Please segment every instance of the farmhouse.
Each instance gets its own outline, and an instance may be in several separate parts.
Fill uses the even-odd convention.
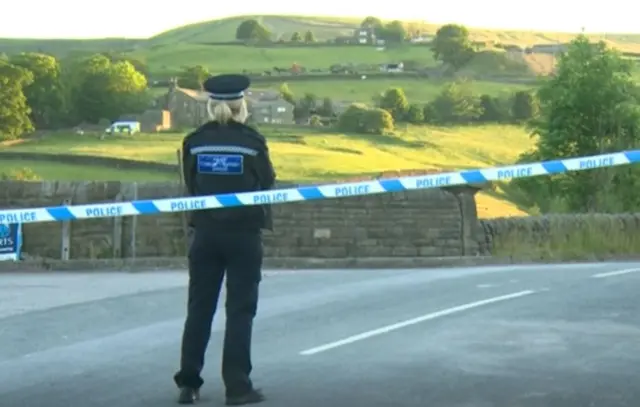
[[[155,107],[170,111],[172,127],[195,127],[205,123],[208,119],[207,107],[208,94],[201,91],[181,88],[172,83],[167,93],[156,100]],[[284,100],[277,91],[250,89],[247,93],[246,98],[251,120],[257,123],[293,124],[293,106]]]

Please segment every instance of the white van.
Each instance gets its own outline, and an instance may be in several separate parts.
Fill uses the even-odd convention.
[[[123,133],[130,134],[135,134],[140,132],[140,122],[128,121],[118,121],[111,124],[111,126],[105,129],[105,133],[110,134],[119,134]]]

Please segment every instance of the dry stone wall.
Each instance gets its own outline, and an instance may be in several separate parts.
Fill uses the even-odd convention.
[[[439,257],[478,255],[480,241],[474,195],[477,189],[469,187],[446,188],[277,205],[273,206],[274,218],[274,232],[265,232],[265,253],[268,258],[285,258]],[[24,251],[27,256],[55,259],[65,258],[63,248],[68,248],[68,259],[83,259],[130,258],[184,256],[186,251],[186,226],[184,213],[155,215],[29,224],[24,224]],[[40,182],[0,181],[0,209],[56,206],[65,203],[80,204],[164,198],[181,196],[181,186],[177,183],[65,182]],[[68,244],[63,237],[69,236]]]

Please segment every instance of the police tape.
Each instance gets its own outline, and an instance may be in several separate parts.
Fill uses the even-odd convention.
[[[640,150],[633,150],[614,153],[517,165],[417,176],[383,179],[360,182],[332,184],[255,192],[225,194],[209,196],[187,197],[112,203],[98,203],[94,204],[10,210],[0,210],[0,224],[54,222],[94,218],[104,218],[153,214],[269,204],[275,204],[340,198],[471,184],[547,175],[632,164],[640,162]]]

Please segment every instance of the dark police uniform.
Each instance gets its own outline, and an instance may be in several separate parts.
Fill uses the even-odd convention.
[[[261,229],[272,229],[270,207],[266,206],[243,206],[191,212],[192,240],[189,251],[189,273],[188,310],[182,342],[181,370],[174,376],[175,383],[181,388],[180,403],[191,403],[198,399],[203,380],[200,375],[204,364],[204,355],[210,338],[211,326],[223,280],[226,271],[226,322],[222,366],[222,374],[226,389],[227,404],[235,405],[255,403],[263,400],[262,393],[254,388],[249,376],[252,370],[251,357],[252,322],[256,314],[263,254]],[[198,196],[266,190],[274,187],[275,177],[265,138],[247,125],[233,121],[223,124],[213,121],[205,124],[187,136],[183,143],[183,160],[185,184],[190,195]],[[245,75],[220,75],[206,80],[204,87],[216,101],[240,99],[250,83]]]

